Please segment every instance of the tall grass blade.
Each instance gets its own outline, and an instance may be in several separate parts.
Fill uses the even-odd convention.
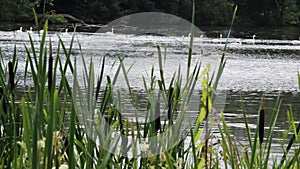
[[[95,102],[96,102],[97,102],[100,92],[100,88],[101,86],[104,73],[105,63],[105,57],[103,57],[102,62],[101,70],[100,75],[97,82],[96,91]],[[93,103],[95,104],[97,104],[95,103]]]
[[[69,160],[69,168],[71,169],[75,169],[75,158],[74,147],[76,127],[76,113],[73,105],[78,103],[74,103],[74,99],[72,99],[71,102],[71,112],[70,119],[69,136],[69,150],[68,154]],[[75,93],[73,96],[73,93],[69,93],[69,94],[71,98],[76,97],[77,97]],[[77,71],[74,71],[74,77],[77,77]],[[76,60],[75,58],[74,64],[76,70]],[[74,81],[73,83],[75,83]]]
[[[120,57],[119,56],[120,65],[122,69],[124,77],[125,77],[125,81],[130,95],[133,97],[132,94],[130,83],[128,78],[128,74],[125,68],[125,66],[123,62],[124,59]]]
[[[249,146],[252,147],[252,142],[251,137],[252,139],[251,135],[251,131],[248,124],[249,124],[247,119],[246,110],[245,112],[244,102],[242,98],[241,99],[241,107],[243,114],[243,118],[245,126],[245,128],[247,135]]]
[[[300,91],[300,71],[299,69],[298,76],[298,87]]]
[[[193,0],[192,13],[192,19],[191,30],[190,35],[189,50],[188,55],[187,70],[187,77],[186,77],[188,80],[189,76],[191,63],[193,50],[193,44],[194,32],[195,16],[195,0]]]
[[[48,68],[48,91],[50,92],[52,88],[52,81],[53,79],[52,80],[53,72],[52,74],[53,70],[53,64],[52,49],[52,43],[50,39],[49,55]]]
[[[194,168],[197,168],[198,164],[198,159],[196,153],[196,145],[195,144],[197,140],[194,139],[194,135],[192,134],[191,134],[191,138],[192,142],[191,140],[192,155],[194,164]],[[191,126],[190,128],[190,133],[192,133],[193,133],[192,128]]]
[[[162,57],[161,50],[159,46],[157,46],[158,54],[158,59],[160,72],[162,87],[162,89],[160,90],[166,91],[165,83],[164,78],[164,73],[162,61]]]
[[[46,19],[46,22],[44,26],[44,31],[40,44],[40,53],[38,63],[37,63],[37,59],[35,55],[34,58],[37,64],[36,68],[37,68],[37,72],[34,76],[35,80],[35,89],[36,93],[35,108],[34,127],[33,140],[33,157],[31,162],[32,164],[32,168],[35,169],[39,169],[41,164],[36,161],[40,161],[40,156],[38,151],[38,147],[37,143],[40,136],[39,132],[42,128],[42,124],[41,123],[43,115],[44,108],[43,107],[45,82],[46,78],[46,74],[45,70],[46,64],[45,58],[46,60],[46,55],[44,52],[44,47],[47,29],[48,29],[48,22]],[[31,69],[33,70],[34,68],[30,56],[28,56],[31,63]],[[33,44],[32,40],[31,39],[31,44]]]
[[[217,90],[218,83],[219,85],[219,81],[221,78],[221,76],[225,67],[226,64],[225,55],[227,48],[228,40],[230,36],[234,22],[236,15],[238,7],[237,4],[234,9],[233,16],[231,22],[231,23],[227,37],[225,45],[223,51],[220,63],[218,67],[217,75],[216,76],[215,81],[212,88],[214,92],[215,91]],[[212,100],[214,100],[214,93],[211,93]]]
[[[9,60],[8,66],[9,80],[10,92],[13,92],[14,86],[15,85],[14,82],[14,69],[13,71],[14,67],[13,69],[13,63],[10,61]]]
[[[256,160],[258,153],[257,148],[258,144],[257,146],[258,142],[257,144],[258,139],[259,129],[257,126],[255,132],[251,149],[251,155],[250,162],[250,166],[255,166],[259,165],[256,163],[260,161],[256,161]],[[257,117],[257,121],[256,125],[258,126],[259,124],[259,120]]]
[[[38,17],[36,12],[34,8],[32,8],[33,14],[34,14],[34,18],[36,26],[36,30],[37,29],[39,34],[40,34],[39,27]]]
[[[296,137],[297,137],[300,130],[300,121],[297,126],[296,130],[293,134],[293,135],[290,140],[282,157],[280,163],[280,167],[278,168],[282,168],[281,167],[284,163],[286,159],[287,155],[292,147],[292,146],[294,143],[296,139]]]
[[[269,129],[267,135],[266,146],[267,150],[266,155],[264,161],[264,169],[267,169],[269,164],[269,157],[271,153],[271,147],[273,139],[273,135],[275,128],[275,127],[280,110],[281,104],[282,102],[279,96],[278,96],[276,100],[276,102],[272,114],[273,112],[271,119]]]
[[[258,125],[259,129],[259,139],[260,145],[262,145],[264,136],[264,128],[265,114],[264,105],[263,107],[264,102],[264,98],[262,98],[260,111],[259,112],[259,118],[258,116],[259,120],[259,127]]]
[[[52,167],[52,163],[53,155],[52,157],[53,149],[52,151],[53,134],[55,130],[56,124],[56,115],[58,108],[59,99],[58,95],[58,91],[54,91],[54,93],[49,97],[51,97],[50,99],[51,103],[50,104],[51,106],[49,112],[49,118],[47,130],[47,135],[44,159],[44,169],[47,165],[47,168],[51,168]]]

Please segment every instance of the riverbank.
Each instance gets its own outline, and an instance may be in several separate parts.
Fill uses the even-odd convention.
[[[273,27],[259,26],[234,26],[231,33],[231,37],[238,38],[252,38],[253,34],[259,39],[270,39],[291,40],[299,40],[300,35],[300,31],[298,26]],[[69,32],[73,32],[75,27],[77,32],[91,32],[89,33],[97,32],[99,29],[104,28],[109,31],[111,28],[105,28],[105,25],[99,24],[89,24],[87,25],[78,23],[76,24],[67,24],[59,25],[53,24],[49,25],[49,31],[64,32],[67,28]],[[228,27],[220,26],[200,26],[199,29],[203,31],[207,37],[211,37],[218,38],[222,34],[225,38],[228,33]],[[35,23],[10,23],[0,22],[0,31],[13,31],[18,30],[22,26],[24,31],[29,30],[31,26],[35,30]]]

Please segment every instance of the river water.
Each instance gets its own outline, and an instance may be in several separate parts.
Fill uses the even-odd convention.
[[[278,120],[276,127],[276,139],[280,141],[283,133],[287,128],[287,119],[286,110],[292,105],[296,122],[300,121],[300,99],[298,81],[297,75],[300,68],[300,40],[262,39],[258,38],[252,39],[252,36],[249,35],[244,38],[228,38],[228,46],[225,57],[227,60],[226,66],[219,84],[219,90],[225,92],[226,100],[224,110],[224,114],[233,135],[236,140],[246,140],[245,126],[243,122],[241,103],[242,99],[248,117],[250,127],[255,128],[257,114],[262,96],[265,98],[266,116],[266,126],[268,126],[272,113],[272,109],[278,96],[281,96],[282,101],[282,105]],[[143,88],[142,75],[148,79],[153,65],[156,73],[159,77],[158,50],[156,45],[160,45],[163,57],[166,48],[166,59],[163,65],[165,73],[166,82],[169,82],[173,73],[177,71],[179,66],[182,74],[186,75],[187,65],[186,67],[189,45],[189,37],[185,36],[180,37],[170,36],[136,35],[132,35],[105,33],[82,33],[76,32],[71,59],[77,58],[77,66],[78,70],[82,69],[81,51],[86,61],[92,58],[95,64],[96,72],[100,70],[100,64],[101,56],[106,56],[105,71],[106,74],[113,76],[118,66],[112,66],[116,61],[118,56],[125,57],[124,63],[127,70],[129,67],[128,76],[131,87],[138,91]],[[28,32],[0,31],[0,46],[5,64],[12,58],[14,45],[16,46],[19,63],[17,73],[20,86],[31,86],[31,81],[25,81],[22,77],[24,74],[26,55],[24,45],[30,46],[28,39]],[[211,72],[216,69],[226,42],[227,38],[211,37],[194,37],[192,61],[192,67],[200,62],[203,70],[207,64],[211,64]],[[57,48],[59,35],[68,48],[73,34],[69,33],[49,32],[47,38],[47,44],[49,44],[50,38],[53,43],[54,55]],[[30,32],[35,45],[38,47],[40,36],[34,32]],[[125,81],[121,76],[117,84],[120,88],[125,86]],[[220,32],[214,32],[207,35],[219,34]],[[72,79],[70,72],[68,72],[68,76]],[[79,50],[79,43],[83,49]],[[197,93],[194,98],[199,98]],[[196,88],[201,89],[199,84]]]

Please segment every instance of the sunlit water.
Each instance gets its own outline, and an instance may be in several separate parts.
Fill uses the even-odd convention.
[[[203,69],[209,63],[213,72],[217,68],[222,52],[227,40],[227,50],[225,56],[227,60],[226,66],[219,85],[219,90],[226,91],[226,102],[224,112],[225,117],[232,132],[234,139],[241,141],[246,141],[246,137],[245,126],[243,122],[241,99],[247,114],[248,120],[250,128],[255,128],[257,112],[263,95],[265,97],[266,117],[265,125],[268,127],[276,97],[280,95],[282,100],[282,105],[276,128],[275,140],[280,144],[283,132],[288,128],[287,121],[286,111],[292,104],[296,122],[299,122],[300,99],[298,91],[298,82],[297,75],[300,68],[300,40],[277,40],[259,39],[221,38],[194,37],[194,40],[191,70],[197,63],[201,63]],[[137,90],[143,89],[142,76],[143,74],[149,83],[152,65],[154,66],[155,74],[159,77],[158,50],[156,45],[160,46],[163,58],[166,48],[166,59],[164,62],[164,67],[166,82],[168,83],[172,75],[178,70],[179,66],[184,79],[187,68],[187,61],[189,41],[189,37],[170,37],[164,36],[109,34],[76,33],[71,58],[72,61],[77,60],[77,70],[82,70],[82,65],[81,53],[87,61],[92,58],[95,63],[96,72],[100,70],[100,61],[102,56],[106,56],[105,69],[105,73],[113,76],[117,69],[117,66],[112,66],[118,60],[118,56],[125,57],[124,63],[127,70],[130,68],[128,74],[131,87]],[[26,57],[25,46],[30,48],[30,44],[28,40],[28,33],[6,32],[0,31],[0,46],[5,64],[12,58],[14,45],[16,46],[19,63],[17,73],[20,86],[28,86],[32,85],[30,81],[24,81],[23,77],[25,68]],[[55,58],[58,44],[58,34],[68,50],[73,33],[63,33],[49,32],[46,39],[48,47],[51,39]],[[37,33],[31,33],[31,35],[37,51],[40,37]],[[126,89],[124,80],[120,76],[117,85]],[[201,96],[197,91],[194,96],[195,100]],[[277,145],[276,151],[280,154],[280,147]],[[64,61],[63,50],[59,50]],[[72,80],[71,72],[68,72],[68,77]],[[201,89],[199,84],[197,90]],[[79,50],[80,43],[82,50]],[[198,112],[193,110],[195,114]]]

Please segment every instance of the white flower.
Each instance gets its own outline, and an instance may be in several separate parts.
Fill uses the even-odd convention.
[[[64,164],[63,164],[58,168],[61,169],[68,169],[68,165]],[[55,169],[57,167],[52,167],[52,169]]]
[[[143,152],[147,152],[149,148],[149,144],[148,144],[144,141],[143,141],[138,145],[140,146],[140,150]]]
[[[63,164],[58,168],[61,169],[68,169],[68,165],[64,164]]]
[[[26,143],[22,141],[23,142],[18,141],[17,144],[19,144],[24,151],[26,152],[27,151],[26,144]]]
[[[38,141],[38,149],[40,150],[45,148],[45,141],[46,140],[42,139]]]
[[[177,169],[180,169],[182,165],[183,161],[182,157],[181,159],[180,157],[176,162],[175,166],[176,166]]]

